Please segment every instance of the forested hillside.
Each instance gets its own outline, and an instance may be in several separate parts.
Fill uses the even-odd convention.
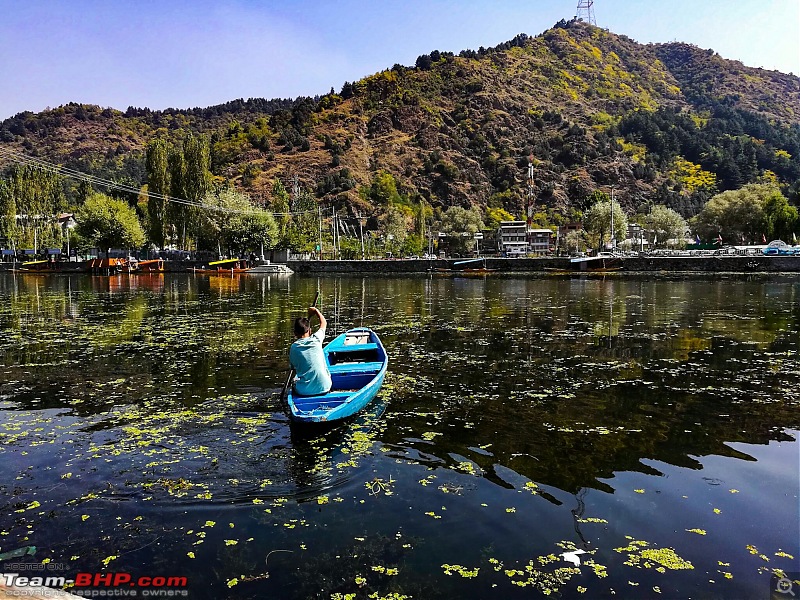
[[[535,211],[556,218],[573,218],[586,209],[593,191],[614,186],[616,197],[629,213],[661,203],[688,217],[694,215],[713,194],[755,182],[777,182],[794,205],[800,191],[800,80],[797,76],[751,68],[687,44],[646,45],[579,21],[562,22],[534,38],[523,34],[496,47],[452,53],[437,51],[419,57],[413,66],[397,65],[319,97],[290,100],[239,99],[217,107],[159,111],[130,107],[126,111],[74,104],[38,113],[22,113],[0,124],[0,146],[139,188],[147,183],[144,148],[155,137],[176,146],[191,135],[207,137],[213,185],[231,184],[267,208],[275,202],[272,192],[276,179],[287,185],[292,176],[321,202],[348,214],[372,215],[389,201],[442,209],[452,206],[501,208],[520,216],[526,206],[528,162],[534,162]],[[81,202],[77,182],[65,189],[64,205]],[[7,155],[0,155],[0,167],[13,167]]]

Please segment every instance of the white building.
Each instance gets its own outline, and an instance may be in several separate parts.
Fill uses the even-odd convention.
[[[546,254],[550,253],[552,233],[550,229],[543,228],[541,229],[528,229],[528,234],[529,252],[536,254]]]
[[[525,221],[501,221],[498,233],[498,249],[501,254],[510,257],[517,257],[527,255],[528,249],[527,234],[526,236],[527,225]]]

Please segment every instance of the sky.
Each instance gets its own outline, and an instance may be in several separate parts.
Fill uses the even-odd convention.
[[[26,109],[36,112],[73,101],[125,110],[129,105],[154,109],[204,107],[239,98],[291,98],[321,94],[397,64],[412,66],[419,55],[435,50],[455,52],[497,45],[523,32],[533,36],[576,14],[577,0],[282,0],[0,0],[0,121]],[[597,25],[642,43],[680,41],[715,50],[725,58],[739,60],[746,65],[800,74],[800,0],[593,0]]]

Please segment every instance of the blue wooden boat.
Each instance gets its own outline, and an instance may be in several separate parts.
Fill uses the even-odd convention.
[[[325,346],[323,350],[332,381],[332,390],[326,394],[314,396],[300,396],[292,389],[288,390],[287,400],[290,418],[296,422],[330,422],[354,415],[366,406],[377,394],[384,380],[388,363],[386,352],[377,334],[369,328],[354,328],[340,335]]]

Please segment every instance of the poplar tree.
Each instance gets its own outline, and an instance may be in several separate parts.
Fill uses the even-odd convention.
[[[167,237],[168,218],[167,213],[167,201],[163,198],[157,197],[153,195],[170,196],[170,173],[167,146],[163,139],[154,139],[147,145],[146,154],[146,168],[148,181],[147,208],[150,219],[149,238],[160,249],[164,248]]]
[[[170,187],[170,196],[181,199],[185,197],[184,179],[185,177],[185,163],[182,148],[173,147],[168,156],[168,164]],[[183,204],[171,203],[167,209],[168,222],[169,228],[173,229],[181,247],[185,247],[186,214],[185,213],[187,207]]]
[[[190,135],[184,142],[182,151],[175,149],[168,158],[172,196],[200,203],[211,189],[210,158],[208,140],[203,136],[196,136]],[[174,217],[173,223],[178,230],[181,246],[186,249],[190,232],[197,235],[199,226],[198,211],[196,207],[185,205],[174,205],[173,210]]]
[[[50,242],[54,238],[53,231],[56,213],[64,208],[65,202],[61,178],[58,174],[43,170],[33,166],[26,165],[13,167],[5,186],[3,215],[9,214],[12,209],[19,218],[12,226],[20,244],[41,246],[40,242],[44,233]]]
[[[273,184],[271,194],[272,200],[271,205],[273,212],[279,213],[277,217],[278,237],[277,245],[286,247],[288,243],[288,233],[290,221],[289,208],[290,198],[289,194],[280,180],[276,179]]]
[[[16,218],[17,212],[15,199],[12,193],[10,185],[0,179],[0,238],[5,238],[5,244],[12,246],[16,241],[17,233]]]

